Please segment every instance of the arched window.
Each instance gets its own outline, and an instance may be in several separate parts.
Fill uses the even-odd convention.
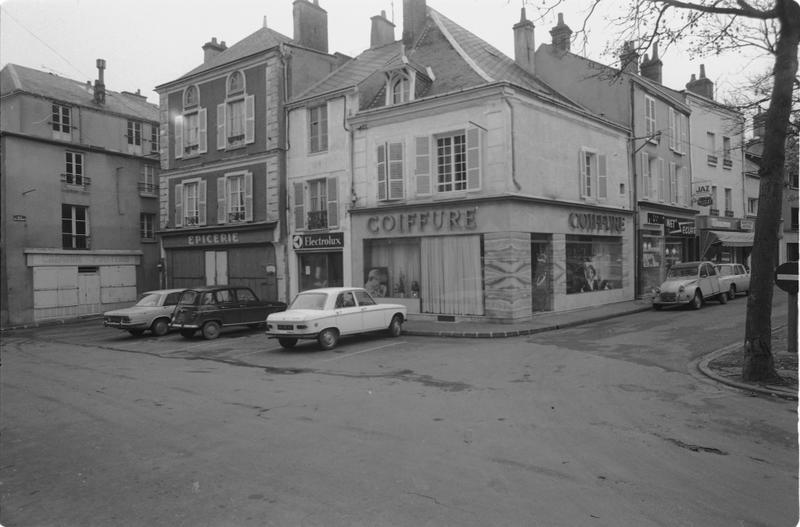
[[[243,92],[244,88],[244,78],[240,71],[236,71],[231,73],[228,79],[228,95],[237,94]]]
[[[184,107],[187,108],[197,106],[198,102],[197,90],[195,86],[190,86],[185,89],[184,94]]]
[[[391,82],[392,99],[392,103],[395,104],[406,102],[410,99],[410,82],[406,76],[398,76]]]

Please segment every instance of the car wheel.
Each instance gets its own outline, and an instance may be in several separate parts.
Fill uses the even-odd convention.
[[[202,328],[202,334],[205,339],[210,340],[215,339],[219,336],[220,332],[220,324],[214,321],[209,321],[204,324]]]
[[[693,309],[697,310],[701,308],[703,303],[703,299],[700,290],[696,290],[695,294],[691,302],[690,303],[690,307]]]
[[[160,318],[154,321],[151,326],[151,330],[154,335],[159,337],[164,335],[168,332],[169,328],[167,319]]]
[[[278,341],[280,345],[284,348],[289,349],[294,348],[298,340],[299,339],[293,338],[279,338]]]
[[[732,284],[728,292],[728,299],[732,300],[735,298],[736,294],[736,286]]]
[[[140,329],[131,329],[127,331],[132,335],[132,336],[137,337],[141,336],[144,332],[144,330]]]
[[[181,328],[180,333],[184,338],[189,338],[193,337],[195,333],[195,329],[182,329]]]
[[[726,304],[728,301],[728,296],[729,292],[722,292],[717,295],[717,300],[718,300],[720,304]]]
[[[653,308],[658,311],[660,311],[663,307],[663,305],[659,304],[653,304]]]
[[[327,328],[320,333],[317,340],[321,348],[325,350],[329,350],[334,348],[337,344],[339,335],[338,331],[334,328]]]
[[[400,337],[402,330],[402,323],[403,321],[401,315],[395,315],[392,319],[388,328],[388,332],[391,337]]]

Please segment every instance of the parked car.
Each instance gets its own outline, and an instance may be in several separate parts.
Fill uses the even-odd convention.
[[[717,264],[715,266],[718,272],[721,289],[728,292],[728,299],[734,299],[737,293],[741,293],[748,294],[750,287],[750,273],[743,264],[729,263]]]
[[[260,300],[250,288],[239,286],[205,286],[184,290],[174,312],[170,327],[180,330],[182,336],[190,338],[199,330],[205,339],[214,339],[219,336],[221,328],[245,325],[255,327],[263,325],[266,317],[271,313],[287,309],[284,302]]]
[[[727,291],[722,289],[717,271],[711,262],[696,261],[692,262],[676,263],[667,272],[666,280],[654,291],[653,306],[657,311],[665,306],[686,305],[699,310],[705,300],[716,299],[723,304],[728,300]]]
[[[277,339],[283,348],[293,348],[300,339],[316,339],[322,348],[328,350],[334,348],[341,336],[385,330],[390,336],[397,337],[402,333],[402,325],[407,317],[407,309],[405,305],[377,303],[365,289],[352,287],[336,287],[307,290],[298,294],[291,303],[286,311],[269,315],[266,320],[267,328],[266,335]]]
[[[164,290],[154,290],[143,293],[138,302],[133,306],[126,308],[104,312],[103,317],[104,326],[125,330],[135,336],[140,336],[148,329],[156,336],[161,336],[167,333],[169,329],[169,324],[174,309],[177,304],[183,289],[166,289]]]

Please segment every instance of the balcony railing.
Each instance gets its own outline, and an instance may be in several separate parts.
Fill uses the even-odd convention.
[[[186,226],[194,226],[199,224],[199,217],[197,216],[186,216],[185,215],[183,224]]]
[[[91,236],[85,235],[66,233],[62,233],[62,248],[66,250],[76,250],[74,249],[86,250],[91,249]]]
[[[717,166],[718,161],[718,157],[714,155],[708,154],[707,157],[707,161],[708,165],[713,166]]]
[[[228,222],[230,223],[241,222],[245,221],[245,212],[243,211],[239,211],[237,212],[232,212],[228,213]]]
[[[138,187],[139,193],[145,195],[151,195],[153,196],[158,195],[159,188],[158,184],[142,182],[138,182]]]
[[[713,216],[719,216],[720,211],[719,210],[719,209],[714,208],[710,208],[709,210],[709,214]]]
[[[83,175],[79,175],[66,173],[61,173],[61,182],[67,185],[78,187],[85,189],[91,184],[91,178]]]
[[[727,210],[726,208],[725,213],[725,217],[734,217],[734,211],[732,210]]]
[[[322,210],[320,211],[309,211],[307,219],[307,229],[322,229],[328,227],[328,221],[327,210]]]
[[[723,161],[723,168],[727,169],[731,169],[732,167],[732,159],[730,158],[724,158]]]

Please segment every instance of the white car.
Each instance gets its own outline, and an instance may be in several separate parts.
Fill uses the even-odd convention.
[[[348,287],[335,287],[303,291],[297,295],[285,311],[269,314],[266,320],[267,328],[266,335],[277,339],[283,348],[293,348],[299,339],[316,339],[322,348],[328,350],[334,348],[341,336],[384,330],[391,336],[396,337],[401,334],[402,325],[408,315],[406,306],[398,304],[378,304],[364,288]]]
[[[706,300],[715,299],[724,304],[728,302],[727,290],[721,289],[719,277],[716,269],[711,262],[703,261],[676,263],[668,270],[666,279],[659,288],[654,289],[653,308],[659,310],[666,306],[685,305],[695,309],[700,309]]]
[[[724,291],[728,291],[728,298],[733,300],[738,293],[749,294],[750,284],[750,274],[746,267],[742,264],[731,263],[715,264],[715,266],[719,274],[720,287]]]
[[[170,320],[174,310],[184,289],[165,289],[145,292],[134,306],[122,309],[110,311],[103,314],[104,326],[125,330],[135,336],[139,336],[149,329],[156,336],[162,336],[168,332]]]

